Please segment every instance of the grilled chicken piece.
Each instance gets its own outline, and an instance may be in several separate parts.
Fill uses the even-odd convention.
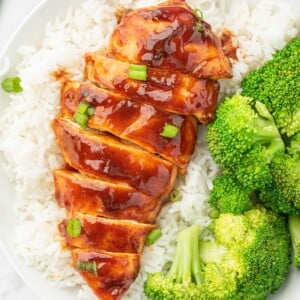
[[[118,92],[132,99],[150,104],[159,109],[174,113],[185,115],[195,115],[201,123],[206,124],[213,120],[216,107],[219,90],[219,83],[215,81],[203,79],[198,79],[173,70],[150,68],[147,69],[147,81],[143,81],[131,79],[128,77],[130,63],[128,63],[109,58],[97,53],[90,53],[86,55],[86,63],[85,74],[86,78],[104,87]]]
[[[77,249],[72,251],[72,259],[74,268],[78,270],[84,279],[100,300],[120,300],[124,295],[137,276],[140,265],[140,255],[127,253],[113,253],[105,251],[86,249]]]
[[[81,83],[67,81],[63,87],[61,97],[61,110],[62,116],[73,118],[79,104],[83,101],[95,108],[95,114],[89,118],[88,126],[101,131],[106,131],[136,144],[153,153],[157,153],[166,159],[174,163],[182,169],[185,169],[189,161],[194,150],[197,136],[197,122],[195,118],[191,116],[184,117],[179,115],[171,114],[160,111],[149,105],[129,100],[118,94],[98,87],[88,82]],[[165,124],[171,124],[179,128],[178,133],[175,138],[172,139],[161,136],[161,133]]]
[[[96,216],[101,216],[110,218],[134,220],[143,223],[153,223],[160,210],[161,204],[161,200],[153,198],[134,189],[128,185],[120,183],[116,184],[111,182],[85,176],[77,172],[69,170],[53,170],[55,189],[55,196],[58,203],[61,207],[65,208],[70,212],[78,211],[84,213]]]
[[[71,217],[62,221],[59,226],[59,230],[64,237],[68,246],[79,248],[90,248],[114,252],[135,253],[141,253],[144,247],[146,235],[157,226],[150,224],[145,224],[128,220],[120,220],[91,216],[80,213],[74,213]],[[73,237],[68,234],[67,226],[69,221],[71,225],[73,219],[79,220],[81,225],[81,233],[77,236]]]
[[[172,70],[176,69],[186,73],[191,73],[199,78],[206,78],[215,79],[232,77],[232,72],[230,62],[223,52],[221,42],[213,32],[210,25],[197,17],[193,10],[184,1],[174,0],[162,3],[151,7],[135,10],[125,16],[121,22],[116,28],[113,33],[107,51],[107,55],[120,60],[156,67],[166,68]]]
[[[133,145],[124,143],[118,138],[88,130],[84,130],[75,123],[68,119],[64,118],[55,118],[52,124],[53,129],[55,133],[57,142],[60,149],[65,160],[69,165],[83,174],[89,175],[117,183],[125,183],[130,185],[139,191],[145,193],[151,197],[158,198],[166,196],[172,189],[177,172],[177,167],[173,164]]]

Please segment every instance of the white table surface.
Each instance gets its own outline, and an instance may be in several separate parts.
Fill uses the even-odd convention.
[[[3,48],[12,34],[16,29],[22,21],[26,15],[30,12],[33,7],[38,4],[42,0],[0,0],[0,53]],[[31,290],[26,286],[21,278],[17,274],[8,261],[0,249],[0,260],[1,264],[0,273],[0,300],[39,300],[39,298],[33,294]],[[1,189],[1,182],[0,187]]]

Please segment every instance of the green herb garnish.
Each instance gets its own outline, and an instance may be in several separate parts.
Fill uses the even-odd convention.
[[[67,232],[70,237],[76,237],[80,235],[81,233],[82,228],[80,220],[75,218],[71,218],[73,219],[69,219],[67,223]]]
[[[147,66],[143,65],[131,64],[129,66],[129,70],[128,77],[131,79],[139,80],[144,81],[148,80],[147,79]]]
[[[164,137],[171,138],[175,138],[177,134],[179,129],[174,125],[167,123],[165,123],[164,127],[160,135]]]
[[[21,83],[21,79],[18,77],[11,77],[4,79],[1,84],[4,91],[8,93],[19,93],[23,91],[23,89],[20,83]]]
[[[146,241],[146,245],[151,245],[155,243],[162,235],[162,233],[160,229],[158,228],[154,229],[147,235]]]
[[[95,261],[88,261],[78,260],[77,265],[77,269],[80,271],[88,272],[96,276],[98,275],[97,270],[97,265]]]

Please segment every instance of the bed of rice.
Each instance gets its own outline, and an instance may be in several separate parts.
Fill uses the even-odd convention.
[[[63,19],[53,20],[47,25],[41,47],[37,48],[26,45],[17,50],[20,56],[20,62],[15,71],[22,80],[24,93],[10,96],[10,102],[7,109],[1,114],[0,127],[0,149],[2,156],[2,164],[11,180],[15,184],[17,195],[16,216],[18,225],[15,232],[16,250],[28,264],[39,270],[61,287],[78,287],[78,299],[94,299],[93,294],[70,265],[70,252],[61,248],[61,240],[56,225],[64,216],[64,211],[59,208],[54,200],[51,170],[61,166],[62,159],[56,146],[53,133],[49,125],[59,108],[59,84],[49,73],[64,66],[71,74],[73,80],[81,80],[84,63],[83,56],[85,52],[105,47],[112,31],[116,25],[115,10],[120,6],[132,8],[154,4],[154,0],[135,1],[131,0],[108,1],[104,0],[85,0],[79,8],[70,8]],[[203,11],[205,20],[211,24],[217,33],[223,28],[230,29],[236,37],[238,61],[233,62],[234,79],[230,80],[221,80],[221,98],[238,90],[241,79],[251,70],[259,66],[270,57],[274,50],[281,48],[290,39],[298,34],[298,27],[296,14],[285,1],[255,1],[255,9],[249,1],[231,0],[189,0],[189,4],[194,7],[198,7]],[[163,237],[153,246],[145,248],[142,259],[141,269],[137,279],[126,295],[125,299],[143,299],[143,283],[147,272],[158,271],[172,259],[175,248],[175,237],[177,232],[189,224],[196,223],[204,226],[209,223],[207,201],[212,182],[218,171],[218,166],[212,161],[205,142],[205,128],[200,127],[197,146],[185,177],[178,178],[177,185],[183,196],[183,201],[164,206],[157,222],[163,233]]]

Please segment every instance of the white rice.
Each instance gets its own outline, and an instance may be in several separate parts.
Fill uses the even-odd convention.
[[[61,287],[78,287],[78,299],[94,299],[95,297],[77,273],[70,266],[70,252],[61,248],[61,241],[56,224],[66,215],[55,202],[51,170],[61,166],[62,160],[49,124],[59,110],[59,83],[52,78],[51,72],[63,67],[73,74],[72,79],[81,80],[84,65],[83,54],[88,51],[93,51],[105,47],[112,31],[116,27],[115,10],[118,6],[131,7],[139,7],[154,4],[158,2],[154,0],[135,1],[131,0],[108,1],[104,0],[86,0],[79,8],[69,10],[63,19],[55,20],[47,25],[44,38],[40,48],[25,45],[18,50],[20,60],[15,73],[22,79],[23,93],[10,96],[10,102],[6,110],[1,114],[0,125],[0,151],[3,156],[2,163],[9,177],[16,187],[17,199],[16,210],[17,226],[14,238],[17,252],[28,264],[42,272],[43,276],[48,277]],[[217,33],[224,28],[231,30],[236,37],[238,61],[233,61],[234,79],[221,81],[221,97],[232,94],[240,88],[241,79],[251,70],[258,67],[269,58],[275,50],[283,47],[287,41],[298,34],[298,25],[295,11],[286,2],[257,0],[254,7],[249,1],[231,0],[189,0],[189,4],[202,10],[205,18],[213,27]],[[218,172],[218,166],[212,161],[205,142],[205,128],[200,127],[199,137],[195,151],[186,176],[178,179],[177,184],[183,195],[182,201],[164,207],[157,221],[163,232],[163,237],[153,246],[145,248],[142,259],[141,269],[137,279],[126,295],[125,299],[144,299],[143,284],[147,272],[159,271],[172,260],[175,248],[175,237],[177,232],[193,222],[205,226],[209,224],[207,199],[212,185],[212,181]]]

